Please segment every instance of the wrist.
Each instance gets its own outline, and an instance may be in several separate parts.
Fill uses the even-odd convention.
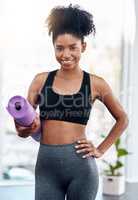
[[[104,149],[102,149],[98,147],[97,146],[97,151],[98,149],[99,153],[101,153],[102,156],[105,152],[102,150]]]

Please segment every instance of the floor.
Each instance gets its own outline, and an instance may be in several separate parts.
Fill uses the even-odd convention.
[[[126,192],[122,195],[119,197],[114,196],[114,197],[108,196],[106,195],[102,195],[104,196],[100,199],[101,198],[95,200],[138,200],[138,183],[126,183]]]
[[[34,185],[30,184],[26,185],[22,185],[6,186],[0,186],[0,199],[3,200],[34,200]],[[99,192],[98,192],[96,200],[138,200],[138,183],[128,184],[127,182],[126,187],[126,192],[125,194],[120,196],[121,197],[113,196],[102,195],[100,186],[99,188]]]

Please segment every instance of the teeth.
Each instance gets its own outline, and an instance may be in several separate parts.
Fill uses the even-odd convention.
[[[73,61],[62,61],[62,63],[71,63]]]

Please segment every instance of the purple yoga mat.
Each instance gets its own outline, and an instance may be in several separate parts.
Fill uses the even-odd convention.
[[[30,103],[23,97],[18,95],[19,96],[14,96],[9,100],[8,104],[7,109],[10,114],[15,120],[16,122],[22,126],[27,126],[31,125],[31,124],[35,118],[36,117],[36,113],[34,109]],[[37,141],[40,141],[41,135],[40,130],[37,132],[32,134],[31,137]]]

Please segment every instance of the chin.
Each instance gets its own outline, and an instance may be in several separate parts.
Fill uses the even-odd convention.
[[[67,70],[74,69],[76,67],[73,65],[61,65],[61,68]]]

